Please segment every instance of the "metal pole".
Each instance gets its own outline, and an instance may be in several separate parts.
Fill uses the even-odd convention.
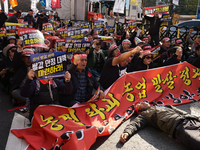
[[[198,10],[199,4],[199,0],[198,1],[198,3],[196,15],[198,15]]]

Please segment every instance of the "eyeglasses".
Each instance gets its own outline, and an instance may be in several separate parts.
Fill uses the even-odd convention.
[[[153,57],[151,56],[147,56],[144,58],[149,59],[153,59]]]

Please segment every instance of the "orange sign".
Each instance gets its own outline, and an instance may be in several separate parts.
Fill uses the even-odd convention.
[[[107,92],[106,97],[95,102],[87,103],[78,107],[66,108],[67,107],[48,105],[38,107],[35,112],[31,127],[24,129],[13,129],[12,131],[17,137],[26,139],[25,140],[30,144],[27,150],[36,149],[57,149],[57,148],[78,150],[83,149],[89,149],[96,140],[97,137],[101,136],[110,135],[120,124],[131,116],[134,112],[134,105],[139,102],[146,101],[150,103],[154,101],[160,104],[165,104],[178,105],[192,102],[200,100],[200,69],[197,68],[185,62],[184,63],[156,69],[126,74],[114,83]]]

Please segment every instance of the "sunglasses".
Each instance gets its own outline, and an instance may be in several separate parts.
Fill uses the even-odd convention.
[[[15,52],[17,50],[11,50],[11,52]]]
[[[153,59],[153,57],[151,56],[148,56],[144,58],[148,59]]]

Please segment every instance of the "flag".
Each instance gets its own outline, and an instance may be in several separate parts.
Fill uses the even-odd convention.
[[[46,0],[39,0],[40,4],[43,4],[41,5],[45,6],[46,9]]]
[[[8,13],[8,0],[3,0],[4,6],[4,11],[7,15]]]
[[[17,6],[18,6],[17,0],[10,0],[10,4],[12,7],[13,8]]]
[[[61,8],[61,0],[52,0],[52,8]]]

